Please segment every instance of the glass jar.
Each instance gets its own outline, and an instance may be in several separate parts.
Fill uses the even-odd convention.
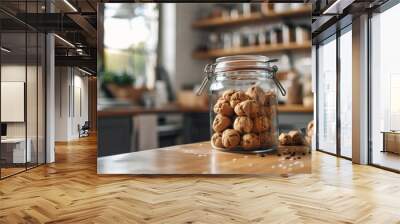
[[[286,93],[276,77],[277,66],[271,66],[271,62],[276,62],[276,60],[269,60],[266,56],[250,55],[239,55],[237,56],[232,56],[217,58],[215,63],[206,65],[204,70],[205,78],[199,90],[199,95],[209,83],[211,141],[213,148],[227,151],[254,152],[258,153],[263,152],[275,151],[278,143],[277,87],[284,96]]]

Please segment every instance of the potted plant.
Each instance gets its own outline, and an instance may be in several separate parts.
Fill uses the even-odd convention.
[[[139,88],[134,88],[135,80],[134,76],[129,74],[125,72],[121,74],[117,74],[109,71],[107,71],[103,73],[102,82],[102,83],[107,91],[109,92],[111,96],[115,98],[129,100],[134,102],[138,102],[140,99],[144,90],[145,89]]]

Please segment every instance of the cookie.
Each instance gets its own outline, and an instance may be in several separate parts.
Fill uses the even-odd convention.
[[[232,89],[231,89],[224,91],[222,95],[222,99],[223,99],[229,102],[231,99],[231,97],[236,91]]]
[[[257,133],[264,132],[269,130],[271,126],[270,123],[270,119],[264,116],[259,116],[255,118],[254,117],[253,124],[253,132]]]
[[[215,113],[220,114],[226,116],[232,116],[234,112],[232,107],[230,105],[228,101],[222,100],[218,100],[214,106],[213,110],[214,110]]]
[[[273,133],[269,132],[264,132],[259,134],[260,146],[263,147],[269,148],[274,146],[276,144],[275,135]]]
[[[312,138],[314,130],[314,121],[310,121],[307,126],[307,129],[305,139],[305,144],[310,145],[312,145]]]
[[[224,147],[227,148],[232,148],[237,147],[240,143],[240,139],[241,141],[240,135],[236,130],[232,129],[228,129],[224,131],[222,135],[222,142]]]
[[[292,145],[302,145],[304,144],[304,140],[303,135],[299,130],[293,130],[291,131],[287,134],[291,137]]]
[[[279,139],[278,137],[280,145],[284,145],[288,146],[292,144],[292,140],[291,136],[286,133],[282,133],[279,135]]]
[[[262,88],[256,85],[252,85],[246,92],[246,94],[252,99],[256,101],[260,104],[263,105],[265,101],[265,94]]]
[[[307,126],[307,130],[306,128],[307,132],[307,136],[312,136],[313,135],[314,125],[314,121],[313,120],[309,122]]]
[[[242,102],[238,104],[237,104],[234,110],[237,116],[247,116],[252,118],[257,116],[259,113],[259,106],[257,102],[253,100],[246,100]]]
[[[312,137],[308,136],[306,136],[304,140],[305,140],[304,144],[310,146],[312,145]]]
[[[211,143],[214,148],[222,148],[224,147],[222,143],[222,133],[218,132],[214,133],[211,139]]]
[[[213,130],[216,132],[221,132],[228,128],[232,123],[229,117],[224,116],[220,114],[218,114],[217,116],[216,114],[213,124]]]
[[[249,99],[249,97],[242,91],[237,91],[231,95],[230,100],[230,104],[232,108],[235,108],[236,105],[244,101]]]
[[[257,148],[261,145],[260,144],[259,136],[253,133],[248,133],[250,134],[244,134],[241,141],[241,147],[242,145],[243,149],[248,150],[252,149]]]
[[[264,116],[265,116],[269,118],[271,118],[276,115],[276,106],[266,106],[262,109]]]
[[[272,106],[277,104],[277,97],[275,93],[275,92],[270,90],[270,91],[265,92],[265,97],[264,106]]]
[[[234,129],[240,133],[250,133],[252,131],[253,127],[253,122],[251,118],[243,116],[240,116],[236,118],[233,124]]]

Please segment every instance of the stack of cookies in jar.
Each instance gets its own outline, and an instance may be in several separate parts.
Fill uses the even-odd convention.
[[[253,150],[263,148],[270,148],[276,145],[276,136],[274,119],[276,119],[276,94],[272,91],[264,91],[261,87],[254,85],[247,89],[246,91],[229,89],[223,92],[222,96],[219,97],[213,108],[215,114],[214,119],[212,124],[213,134],[211,138],[212,147],[219,149],[234,149]]]

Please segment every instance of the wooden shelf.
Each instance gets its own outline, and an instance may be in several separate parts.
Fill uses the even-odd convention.
[[[173,104],[169,105],[162,107],[156,108],[146,108],[138,106],[115,108],[102,109],[97,112],[99,117],[108,117],[129,116],[133,116],[145,114],[157,114],[180,113],[209,113],[209,109],[208,106],[200,107],[184,107]],[[281,113],[313,113],[313,107],[306,107],[302,105],[296,105],[292,104],[288,105],[287,104],[283,105],[278,105],[278,111]]]
[[[278,112],[285,113],[313,113],[313,107],[306,107],[303,105],[290,104],[287,104],[283,105],[279,105],[278,108]]]
[[[261,12],[256,12],[252,13],[248,16],[240,16],[234,19],[221,17],[213,18],[202,19],[194,22],[192,25],[193,28],[197,28],[202,29],[207,28],[211,28],[223,26],[230,26],[246,24],[250,23],[265,22],[272,20],[274,21],[280,19],[284,19],[290,17],[295,17],[307,15],[311,15],[311,8],[306,6],[301,8],[278,13],[272,11],[265,14]]]
[[[234,55],[243,54],[263,54],[268,53],[288,51],[311,50],[311,42],[306,42],[308,43],[298,44],[294,43],[288,44],[267,45],[263,45],[244,47],[228,49],[219,49],[206,51],[202,51],[194,52],[192,56],[196,59],[211,59],[219,57]]]

